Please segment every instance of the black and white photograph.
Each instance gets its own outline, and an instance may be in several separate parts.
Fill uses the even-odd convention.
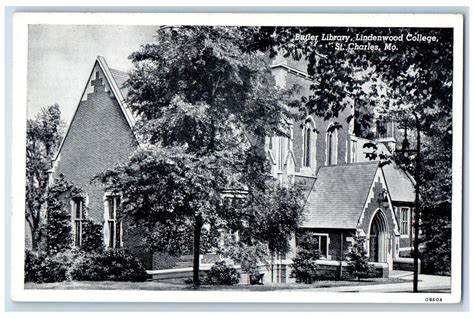
[[[203,301],[376,302],[455,303],[461,300],[462,140],[462,15],[305,15],[159,14],[56,14],[18,14],[14,63],[22,76],[14,77],[15,107],[15,181],[13,224],[13,289],[16,300],[159,301]]]

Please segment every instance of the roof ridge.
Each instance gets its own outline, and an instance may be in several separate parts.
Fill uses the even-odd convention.
[[[337,165],[321,166],[318,169],[318,170],[322,168],[328,168],[346,166],[350,166],[367,165],[378,164],[381,162],[378,160],[370,160],[372,161],[355,162],[351,163],[335,164]]]

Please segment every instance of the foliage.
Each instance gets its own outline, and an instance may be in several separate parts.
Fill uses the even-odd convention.
[[[53,255],[49,254],[26,251],[25,258],[25,282],[34,282],[38,283],[59,282],[67,280],[82,280],[101,281],[105,280],[120,281],[145,281],[147,278],[147,273],[139,260],[122,250],[110,250],[100,253],[86,253],[77,249],[73,249],[68,251],[59,253]]]
[[[103,240],[102,229],[103,226],[86,217],[82,222],[82,242],[80,248],[83,251],[87,253],[98,253],[102,252],[105,248]]]
[[[63,136],[64,124],[61,118],[61,113],[58,104],[43,107],[35,118],[27,120],[27,129],[26,136],[27,140],[26,149],[26,203],[25,218],[31,231],[33,250],[37,250],[41,242],[43,233],[41,229],[44,225],[46,216],[46,208],[48,193],[49,170],[52,157],[57,149]]]
[[[204,283],[208,285],[233,285],[238,284],[240,279],[240,275],[238,274],[236,269],[231,267],[227,266],[224,261],[216,262],[207,273],[207,275]]]
[[[82,189],[70,182],[61,174],[54,182],[54,184],[50,187],[47,200],[47,222],[45,225],[46,231],[47,253],[52,255],[61,252],[63,252],[71,248],[73,243],[71,219],[71,212],[65,203],[74,198],[81,198],[85,201],[85,194]],[[101,226],[97,225],[91,225],[91,221],[87,218],[87,209],[83,206],[83,229],[82,237],[84,245],[82,246],[87,252],[99,250],[102,242],[101,231]]]
[[[369,259],[365,248],[365,244],[366,238],[361,236],[357,235],[353,237],[354,242],[350,250],[346,255],[347,263],[348,264],[347,269],[349,274],[359,280],[362,278],[372,277],[374,270],[375,270],[373,266],[369,264]]]
[[[147,280],[147,274],[143,266],[138,259],[122,250],[111,249],[99,254],[85,254],[76,261],[72,266],[70,274],[72,279],[81,281],[85,280],[96,281],[128,281],[139,282]]]
[[[47,201],[47,222],[45,226],[46,230],[46,234],[47,250],[48,254],[55,254],[70,249],[72,246],[72,229],[70,212],[65,203],[67,197],[72,189],[72,185],[62,176],[60,176],[49,190]]]
[[[142,46],[140,50],[130,55],[135,67],[127,84],[129,88],[128,103],[139,118],[136,127],[136,134],[144,146],[131,156],[129,162],[104,172],[97,177],[109,190],[122,192],[124,212],[135,222],[143,224],[152,231],[157,226],[165,233],[179,229],[178,234],[193,231],[194,242],[175,242],[162,240],[160,245],[152,247],[158,251],[179,252],[192,246],[195,254],[195,264],[198,265],[197,252],[215,247],[219,231],[242,230],[248,246],[260,241],[271,244],[272,250],[288,248],[277,243],[275,238],[286,239],[299,222],[301,210],[300,200],[290,200],[290,205],[271,201],[277,199],[270,184],[269,167],[261,145],[264,137],[271,135],[288,135],[288,124],[295,116],[291,108],[299,103],[291,98],[297,88],[278,89],[264,54],[244,51],[248,37],[245,29],[234,27],[181,26],[160,28],[157,33],[156,42]],[[221,192],[227,188],[242,192],[246,202],[238,215],[229,214]],[[203,224],[212,226],[203,234]],[[197,286],[198,273],[195,265],[195,283]],[[279,208],[270,214],[270,205]],[[206,244],[201,243],[202,236],[207,237]],[[261,212],[257,207],[266,207]]]
[[[309,233],[303,235],[298,242],[297,251],[296,257],[292,259],[293,263],[289,266],[292,268],[291,277],[296,278],[296,281],[308,284],[310,284],[317,279],[318,275],[318,266],[316,262],[320,257],[320,254],[318,246],[319,242],[316,237],[315,237]]]
[[[268,254],[269,256],[268,247],[263,243],[256,240],[253,244],[249,244],[242,240],[234,240],[229,237],[224,239],[225,242],[224,245],[220,250],[220,252],[223,256],[231,259],[241,266],[242,272],[248,273],[252,275],[256,275],[260,273],[259,266],[261,263],[266,265]]]
[[[191,254],[193,249],[192,242],[189,238],[193,236],[193,228],[192,224],[187,224],[185,221],[177,220],[172,221],[168,220],[163,223],[157,223],[151,232],[149,232],[145,235],[144,244],[146,251],[152,253],[156,252],[165,254],[169,254],[174,256],[179,255],[186,255]],[[217,233],[211,228],[203,227],[201,231],[201,253],[209,253],[217,244]]]
[[[174,267],[179,260],[179,256],[170,255],[169,253],[165,253],[155,252],[153,255],[153,269],[158,269],[156,270],[163,269],[169,269]]]
[[[54,254],[56,255],[50,255],[43,253],[32,252],[27,250],[25,253],[25,282],[47,283],[54,282],[60,282],[68,279],[69,269],[74,258],[74,253],[69,252]]]
[[[444,206],[443,214],[441,214],[439,209],[433,212],[425,209],[424,221],[421,226],[422,232],[422,240],[424,243],[424,247],[421,253],[421,269],[423,273],[438,275],[451,275],[451,221],[450,214],[451,212],[450,205],[446,204]]]

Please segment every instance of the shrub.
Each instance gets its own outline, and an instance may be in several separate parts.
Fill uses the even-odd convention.
[[[73,264],[70,274],[72,279],[82,281],[86,280],[95,281],[103,281],[107,280],[112,281],[129,281],[138,282],[145,281],[147,278],[146,270],[138,259],[122,250],[108,250],[100,254],[90,254],[80,258]]]
[[[235,268],[230,267],[224,264],[226,263],[222,261],[220,262],[216,262],[211,268],[208,272],[204,283],[210,285],[234,285],[239,283],[240,277]]]
[[[363,278],[375,277],[375,268],[369,264],[369,261],[365,247],[365,238],[358,235],[354,237],[354,243],[350,250],[346,255],[348,265],[347,269],[349,274],[359,280]]]
[[[39,280],[41,264],[45,256],[28,250],[25,251],[24,274],[24,281],[27,282],[35,282]]]
[[[293,258],[293,263],[290,265],[292,269],[291,276],[295,278],[297,282],[302,283],[310,284],[317,279],[318,275],[318,266],[316,262],[320,257],[318,246],[318,241],[315,237],[310,234],[307,234],[302,237],[300,242],[298,246],[298,250],[297,254],[295,258]]]
[[[46,254],[27,251],[25,255],[25,282],[47,283],[54,282],[60,282],[69,279],[69,270],[76,256],[73,252],[59,253],[51,256]]]

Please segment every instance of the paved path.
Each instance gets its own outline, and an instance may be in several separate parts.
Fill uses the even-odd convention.
[[[413,292],[413,273],[404,271],[390,271],[390,277],[400,278],[402,280],[406,280],[406,282],[389,284],[368,285],[354,286],[331,287],[327,288],[316,288],[302,289],[297,291],[324,292],[375,292],[382,293],[405,292]],[[418,290],[421,292],[450,292],[450,284],[451,278],[446,276],[424,275],[419,275],[419,279]]]

